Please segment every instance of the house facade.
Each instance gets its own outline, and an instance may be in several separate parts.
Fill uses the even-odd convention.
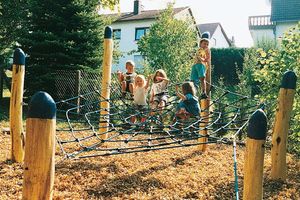
[[[300,0],[271,0],[271,15],[249,16],[248,21],[248,25],[252,38],[254,42],[254,45],[263,40],[279,40],[282,36],[285,31],[299,23],[300,19]]]
[[[222,26],[220,23],[204,23],[206,24],[201,24],[197,25],[201,33],[208,32],[210,33],[210,44],[209,44],[211,48],[227,48],[233,46],[234,46],[234,41],[229,39]]]
[[[124,71],[125,62],[128,60],[132,60],[136,63],[136,68],[143,68],[143,58],[138,52],[134,52],[134,50],[137,50],[137,43],[139,39],[144,36],[148,32],[150,27],[156,20],[159,15],[163,10],[142,10],[142,6],[140,0],[135,0],[133,12],[114,14],[115,15],[110,14],[109,17],[112,17],[116,19],[111,25],[113,30],[114,38],[119,44],[119,49],[124,56],[119,59],[119,63],[113,63],[113,71],[119,70]],[[182,7],[180,8],[174,8],[174,18],[183,20],[186,19],[191,19],[195,22],[191,9],[188,7]],[[197,28],[196,23],[195,24],[195,28]],[[199,31],[197,35],[200,35]]]

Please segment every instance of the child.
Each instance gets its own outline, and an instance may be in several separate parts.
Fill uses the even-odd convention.
[[[118,78],[122,85],[122,97],[124,98],[126,96],[126,92],[129,92],[132,96],[133,91],[133,87],[134,79],[136,76],[135,69],[135,65],[133,61],[129,60],[127,60],[125,65],[127,72],[125,73],[123,73],[119,71],[117,71]]]
[[[199,116],[200,110],[200,106],[198,100],[198,98],[194,95],[196,95],[196,91],[193,83],[191,82],[186,82],[182,84],[182,93],[179,92],[178,86],[176,86],[176,92],[177,96],[181,99],[180,103],[178,104],[176,116],[182,119],[186,119],[190,117],[191,116]]]
[[[144,76],[142,75],[138,75],[135,77],[135,81],[133,87],[133,97],[134,109],[139,111],[142,112],[144,111],[146,106],[147,106],[147,96],[149,89],[149,84],[151,77],[152,76],[149,76],[147,82],[146,81]],[[131,122],[134,123],[135,123],[136,119],[135,115],[134,117],[131,118]],[[142,116],[141,121],[141,122],[145,122],[146,118]]]
[[[169,81],[165,72],[163,69],[160,69],[156,71],[153,78],[153,83],[151,89],[150,97],[151,109],[153,110],[158,108],[162,109],[166,105],[168,98],[168,93],[167,88]]]
[[[208,47],[209,43],[209,40],[206,38],[202,38],[200,41],[200,45],[199,43],[200,48],[197,50],[195,58],[195,63],[192,67],[191,74],[191,80],[194,84],[197,89],[198,89],[199,85],[199,79],[201,83],[202,95],[201,93],[201,98],[207,98],[205,78],[206,74],[206,67],[210,66],[210,51]]]

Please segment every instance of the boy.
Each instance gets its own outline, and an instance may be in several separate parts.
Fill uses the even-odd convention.
[[[119,71],[117,71],[118,78],[121,83],[122,91],[122,97],[124,98],[126,96],[126,92],[129,92],[132,96],[133,92],[133,86],[134,80],[137,74],[135,72],[135,65],[133,61],[129,60],[125,63],[126,73],[123,73]]]
[[[208,49],[209,41],[207,38],[202,38],[200,41],[199,48],[196,53],[195,58],[195,63],[192,67],[191,74],[191,80],[194,84],[194,85],[198,90],[199,84],[199,82],[200,80],[202,92],[201,97],[203,99],[207,98],[205,78],[206,74],[206,69],[209,65],[210,67],[210,56],[211,58],[209,47]]]

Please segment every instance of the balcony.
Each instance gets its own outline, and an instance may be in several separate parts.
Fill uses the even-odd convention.
[[[276,24],[276,23],[271,21],[271,16],[269,15],[262,15],[260,16],[249,16],[248,21],[248,25],[250,30],[253,29],[267,29],[274,28]]]

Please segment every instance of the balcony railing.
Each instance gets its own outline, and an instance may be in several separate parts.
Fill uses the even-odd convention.
[[[271,16],[269,15],[262,15],[260,16],[249,16],[248,21],[248,25],[250,29],[254,29],[267,28],[271,28],[275,26],[276,25],[274,21],[273,23],[271,20]]]

